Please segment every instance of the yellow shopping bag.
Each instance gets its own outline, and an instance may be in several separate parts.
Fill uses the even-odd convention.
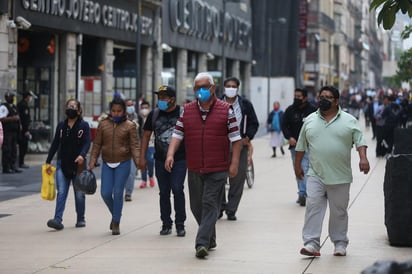
[[[55,176],[56,167],[53,166],[49,164],[43,164],[42,167],[42,177],[41,194],[41,198],[46,200],[50,200],[51,201],[55,199],[56,193],[55,181],[54,174]]]

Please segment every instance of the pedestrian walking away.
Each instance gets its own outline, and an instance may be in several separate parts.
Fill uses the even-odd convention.
[[[102,168],[101,183],[101,195],[105,203],[111,214],[110,230],[112,231],[112,235],[120,235],[120,222],[122,214],[123,202],[123,196],[127,179],[130,173],[131,158],[137,168],[139,164],[140,142],[137,132],[137,127],[135,123],[127,119],[126,110],[126,105],[123,99],[116,97],[109,104],[110,114],[105,116],[99,123],[90,155],[90,160],[88,168],[91,170],[95,169],[100,152],[103,160]]]
[[[159,190],[160,218],[162,222],[162,227],[160,231],[160,235],[171,235],[173,222],[171,217],[172,209],[170,198],[172,191],[173,195],[175,216],[174,224],[175,222],[177,236],[183,237],[186,233],[184,224],[186,220],[184,185],[187,170],[185,156],[185,149],[184,145],[180,146],[174,155],[173,163],[173,167],[170,171],[165,169],[165,162],[169,145],[173,131],[180,114],[181,107],[176,104],[176,92],[172,87],[163,85],[159,87],[158,91],[154,92],[158,97],[158,101],[157,108],[150,112],[144,126],[144,129],[140,159],[140,168],[145,170],[146,166],[145,154],[149,145],[150,137],[153,131],[155,138],[155,151],[154,155],[155,161],[155,169],[156,177],[158,182]]]
[[[246,178],[246,172],[248,164],[248,153],[251,146],[251,141],[254,137],[259,127],[259,123],[253,106],[251,102],[238,94],[239,92],[240,80],[235,77],[230,77],[224,80],[224,95],[222,100],[230,104],[234,111],[242,139],[241,142],[241,148],[239,162],[238,172],[236,176],[229,179],[229,188],[226,203],[226,197],[225,188],[223,193],[222,205],[219,217],[222,217],[224,211],[225,213],[226,211],[227,219],[233,221],[237,220],[236,214],[243,193],[244,185]]]
[[[86,166],[86,157],[90,147],[90,131],[89,124],[82,119],[82,109],[79,101],[75,99],[71,99],[66,102],[65,109],[66,119],[57,125],[53,141],[47,156],[46,163],[50,164],[57,151],[56,178],[57,194],[54,218],[47,221],[47,226],[54,229],[59,230],[64,229],[63,220],[63,215],[69,190],[70,184],[73,184],[76,177]],[[76,227],[86,227],[85,214],[85,193],[78,191],[74,187],[75,206],[77,217]],[[47,171],[50,175],[52,172],[50,168]]]
[[[269,113],[267,121],[267,128],[271,135],[270,142],[270,147],[271,145],[273,151],[272,158],[276,157],[276,148],[279,147],[282,154],[282,155],[286,154],[284,152],[283,145],[284,139],[281,127],[283,116],[283,112],[280,108],[280,103],[276,100],[273,105],[273,110]]]
[[[149,181],[149,187],[154,187],[155,185],[154,174],[154,155],[155,149],[154,138],[154,134],[151,134],[149,140],[148,146],[145,153],[146,167],[141,172],[141,181],[140,188],[146,188],[148,184]],[[150,108],[150,104],[149,102],[145,100],[141,102],[140,109],[140,114],[143,119],[144,123],[143,124],[145,123],[151,110]],[[152,116],[152,124],[153,126],[153,121],[154,116]],[[142,127],[142,132],[143,130],[143,125]]]
[[[203,258],[208,255],[208,250],[216,247],[216,224],[222,199],[223,191],[228,177],[235,177],[238,172],[241,138],[235,113],[229,104],[218,99],[215,93],[216,88],[212,77],[209,73],[201,72],[194,78],[194,91],[196,100],[185,105],[176,124],[168,150],[164,168],[171,173],[175,165],[174,156],[183,140],[185,145],[188,174],[189,197],[191,210],[199,226],[195,241],[196,257]],[[232,142],[232,152],[230,160],[230,146]]]
[[[329,203],[329,236],[334,245],[334,256],[346,256],[346,250],[349,240],[347,236],[348,226],[348,209],[350,185],[353,180],[351,165],[351,149],[354,144],[359,154],[359,170],[365,174],[369,172],[369,164],[366,153],[367,147],[357,119],[351,115],[341,110],[339,103],[339,91],[330,85],[320,88],[319,97],[319,109],[307,117],[301,129],[296,147],[295,174],[298,179],[303,179],[305,175],[302,166],[302,162],[305,152],[309,151],[309,169],[307,173],[307,195],[305,217],[302,235],[304,246],[300,251],[301,255],[314,256],[320,256],[321,241],[320,240],[324,216]]]
[[[306,117],[313,112],[316,111],[316,107],[311,104],[308,100],[307,95],[307,90],[299,88],[294,90],[294,99],[293,104],[288,107],[285,112],[283,116],[282,123],[282,130],[284,137],[288,140],[292,161],[292,165],[294,165],[295,157],[295,149],[296,145],[299,135],[300,130]],[[307,193],[306,192],[306,176],[309,166],[309,152],[305,152],[305,154],[302,160],[302,168],[304,172],[305,176],[301,179],[296,178],[298,191],[298,199],[295,201],[301,206],[305,206]]]
[[[135,104],[134,100],[130,99],[126,99],[125,102],[126,106],[126,110],[128,119],[136,124],[137,130],[139,137],[140,140],[142,136],[142,129],[141,131],[143,121],[142,117],[139,116],[135,111]],[[130,202],[128,201],[132,201],[132,195],[135,183],[135,181],[137,173],[137,169],[135,165],[133,163],[133,159],[131,159],[130,173],[125,186],[125,201]]]
[[[14,103],[14,101],[16,94],[14,91],[7,91],[4,97],[6,102],[2,103],[0,106],[0,121],[3,127],[3,134],[2,157],[2,171],[6,174],[21,173],[23,170],[16,168],[17,155],[17,151],[18,135],[21,127],[20,122],[20,116],[18,115],[18,111]]]

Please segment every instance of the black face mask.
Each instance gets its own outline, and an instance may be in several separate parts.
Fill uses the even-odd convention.
[[[12,104],[13,103],[13,99],[15,98],[8,96],[10,97],[6,97],[5,99],[7,103]]]
[[[304,100],[300,99],[295,98],[293,102],[293,106],[297,107],[301,105],[302,105],[303,101]]]
[[[325,99],[321,99],[319,103],[319,107],[321,111],[326,111],[330,109],[332,105],[332,104],[329,100]]]
[[[66,109],[65,113],[69,119],[73,119],[77,117],[78,115],[77,110],[73,109]]]

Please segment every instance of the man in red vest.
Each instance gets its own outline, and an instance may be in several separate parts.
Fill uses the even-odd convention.
[[[227,178],[237,176],[240,151],[241,138],[235,113],[229,104],[218,99],[215,94],[215,87],[213,78],[209,73],[201,72],[194,79],[194,89],[196,100],[185,105],[177,122],[170,143],[164,167],[170,172],[173,168],[173,157],[183,139],[185,140],[186,160],[188,171],[188,181],[191,210],[199,226],[196,238],[196,257],[203,258],[208,255],[208,250],[216,247],[216,235],[215,226],[220,210],[220,206]],[[232,157],[230,160],[230,148],[232,144]]]

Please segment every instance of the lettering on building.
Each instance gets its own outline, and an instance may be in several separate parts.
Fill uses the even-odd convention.
[[[21,3],[23,8],[27,10],[55,16],[64,17],[68,19],[80,21],[86,23],[99,25],[100,24],[106,27],[128,32],[137,32],[138,14],[114,6],[103,4],[103,5],[95,1],[87,0],[22,0]],[[141,34],[151,34],[153,27],[153,19],[145,16],[141,16]]]

